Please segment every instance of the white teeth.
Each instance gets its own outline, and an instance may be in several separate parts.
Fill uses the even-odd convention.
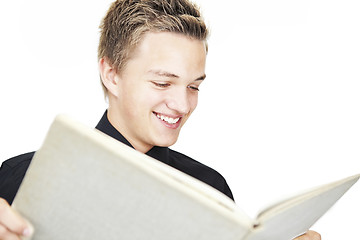
[[[158,114],[156,114],[157,117],[162,120],[170,124],[174,124],[178,122],[180,118],[173,118],[165,116]]]

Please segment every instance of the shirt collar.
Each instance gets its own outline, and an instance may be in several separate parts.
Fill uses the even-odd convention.
[[[127,145],[133,148],[134,148],[130,143],[114,126],[112,126],[107,116],[107,110],[106,110],[98,124],[97,123],[96,129],[97,129],[106,134]],[[159,147],[155,146],[146,153],[146,155],[150,156],[158,160],[167,164],[169,164],[169,148],[165,147]]]

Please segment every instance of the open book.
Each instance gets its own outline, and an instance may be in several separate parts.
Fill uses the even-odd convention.
[[[87,127],[64,116],[60,116],[55,119],[41,148],[37,151],[16,197],[14,203],[17,210],[34,224],[36,230],[33,240],[84,239],[117,239],[172,240],[176,239],[217,240],[289,240],[303,233],[333,205],[358,179],[360,175],[353,176],[324,186],[318,187],[272,206],[260,214],[257,219],[251,219],[233,202],[221,193],[205,184],[133,149],[92,128]]]

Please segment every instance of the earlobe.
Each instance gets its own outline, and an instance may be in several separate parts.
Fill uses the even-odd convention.
[[[116,96],[118,95],[118,90],[117,92],[118,86],[118,78],[116,69],[113,68],[113,67],[106,58],[101,58],[99,61],[99,69],[102,83],[106,88],[108,91],[108,93],[113,95]]]

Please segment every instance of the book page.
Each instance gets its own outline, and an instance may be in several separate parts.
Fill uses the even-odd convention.
[[[34,239],[38,240],[83,239],[160,239],[179,239],[216,240],[221,239],[238,240],[247,235],[253,223],[244,215],[238,211],[235,205],[218,196],[217,190],[205,187],[198,181],[167,166],[162,163],[136,151],[113,139],[93,129],[87,128],[64,117],[60,117],[54,122],[42,147],[35,155],[14,202],[18,211],[35,225],[35,232]]]
[[[291,239],[307,231],[338,199],[342,197],[345,192],[359,179],[360,175],[357,175],[315,188],[309,191],[275,205],[260,213],[258,217],[259,225],[252,235],[249,238],[249,240],[260,240],[271,239],[284,240]]]

